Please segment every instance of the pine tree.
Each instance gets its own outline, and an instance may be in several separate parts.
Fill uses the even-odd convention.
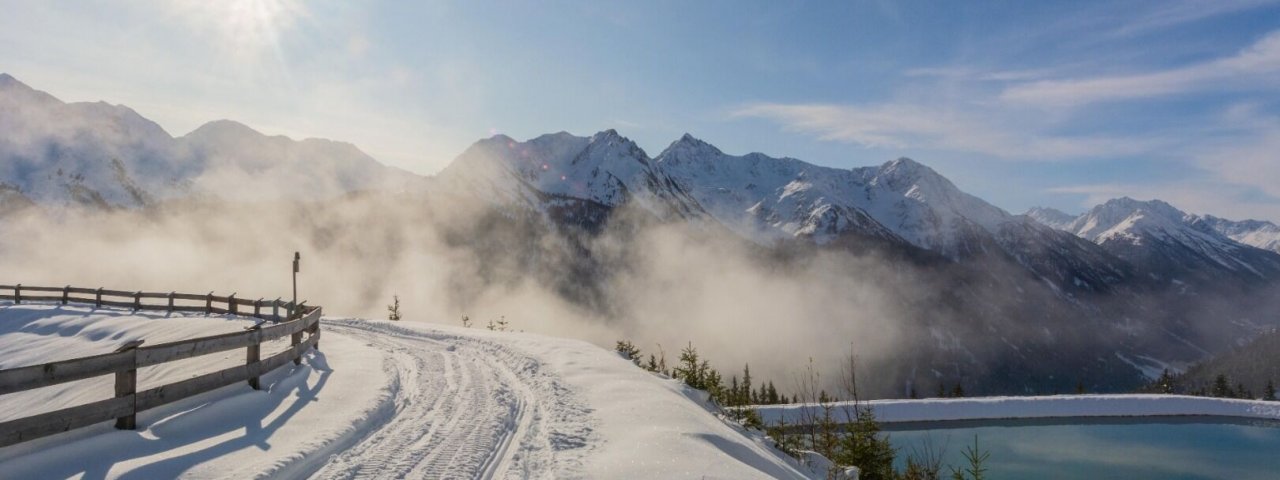
[[[751,374],[750,376],[749,364],[744,364],[744,375],[742,385],[742,400],[744,405],[754,402],[751,397],[752,393]]]
[[[631,343],[631,342],[623,340],[618,340],[616,343],[616,351],[625,358],[631,360],[635,365],[640,366],[642,357],[640,350]]]
[[[471,321],[469,317],[469,316],[464,314],[463,316],[462,314],[462,325],[466,328],[470,328],[471,326]]]
[[[938,385],[938,389],[936,394],[936,398],[943,398],[947,397],[947,393],[943,384],[940,382]]]
[[[1211,392],[1213,397],[1224,398],[1230,397],[1232,394],[1232,390],[1228,382],[1228,380],[1225,374],[1219,374],[1216,378]]]
[[[671,373],[668,369],[665,359],[665,350],[661,346],[661,344],[657,344],[659,351],[658,372],[671,377]]]
[[[1175,382],[1167,367],[1156,381],[1156,388],[1160,393],[1169,394],[1174,394]]]
[[[1078,380],[1078,382],[1076,386],[1076,393],[1079,394],[1084,394],[1085,392],[1085,388],[1084,384],[1082,380]]]
[[[715,370],[709,367],[704,359],[704,366],[706,367],[705,380],[706,389],[714,400],[721,405],[725,405],[724,388],[720,374]]]
[[[497,330],[507,332],[509,323],[505,318],[505,316],[501,316],[497,322]]]
[[[880,435],[880,428],[871,407],[856,407],[856,420],[840,439],[835,459],[838,464],[856,466],[860,471],[859,479],[895,479],[896,475],[893,468],[893,464],[896,453],[888,437]]]
[[[690,343],[680,353],[678,364],[673,370],[673,377],[684,382],[687,385],[694,388],[700,388],[701,382],[697,377],[697,371],[699,363],[699,358],[697,353]]]
[[[656,372],[660,371],[656,358],[654,354],[650,354],[648,363],[645,368],[651,372]]]
[[[957,382],[954,388],[952,389],[951,396],[955,398],[963,398],[965,395],[964,389],[962,388],[961,383]]]
[[[389,313],[388,319],[392,321],[397,321],[401,320],[400,303],[397,295],[393,295],[393,304],[386,307]]]
[[[965,480],[968,478],[975,480],[984,480],[987,469],[984,465],[990,456],[990,452],[980,450],[976,434],[973,447],[967,447],[963,452],[963,456],[969,464],[968,468],[964,469],[960,469],[952,468],[952,478],[958,480]]]
[[[1264,389],[1264,395],[1263,399],[1269,401],[1277,401],[1276,390],[1272,380],[1268,379],[1267,383]]]

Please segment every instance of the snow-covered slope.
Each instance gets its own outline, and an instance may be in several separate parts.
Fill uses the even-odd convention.
[[[991,232],[1015,219],[1002,210],[963,192],[932,169],[910,159],[902,158],[881,165],[850,170],[822,167],[791,158],[774,158],[757,152],[741,156],[728,155],[711,145],[686,134],[656,157],[657,163],[721,221],[748,235],[767,240],[779,236],[812,236],[820,242],[845,232],[856,232],[875,237],[902,239],[918,247],[950,254],[958,252],[963,237],[975,227]]]
[[[843,234],[854,233],[899,242],[904,241],[898,234],[878,222],[854,201],[860,192],[853,172],[816,166],[790,158],[774,158],[757,153],[740,156],[726,155],[713,146],[686,134],[658,156],[655,162],[719,221],[745,237],[764,243],[783,238],[802,236],[824,243]]]
[[[1280,255],[1237,242],[1217,230],[1224,224],[1187,214],[1160,200],[1140,201],[1125,197],[1111,200],[1094,208],[1062,227],[1067,231],[1096,243],[1111,252],[1155,274],[1172,277],[1191,275],[1219,276],[1224,275],[1275,279],[1280,273]]]
[[[185,136],[174,139],[158,125],[125,106],[104,103],[66,103],[22,83],[7,74],[0,74],[0,193],[0,207],[22,201],[48,205],[78,205],[96,207],[137,207],[168,199],[196,196],[240,200],[328,198],[359,190],[401,190],[420,187],[422,177],[382,165],[349,144],[313,139],[294,141],[282,136],[269,137],[230,121],[211,122]]]
[[[60,478],[80,475],[98,478],[608,478],[810,478],[814,476],[772,448],[763,437],[749,434],[715,416],[699,393],[644,371],[613,353],[583,342],[527,334],[376,321],[324,319],[321,353],[310,354],[302,366],[283,369],[264,378],[265,391],[255,392],[239,384],[139,415],[139,431],[116,431],[106,424],[0,449],[5,478]],[[72,307],[0,305],[0,357],[7,367],[106,351],[132,338],[169,338],[237,328],[245,321],[219,318],[158,316]],[[100,388],[76,382],[3,398],[0,413],[6,419],[99,398],[111,391],[108,377]],[[188,361],[170,372],[140,372],[140,384],[184,377],[211,367],[206,363]],[[219,362],[243,362],[243,352],[233,351]]]
[[[1076,220],[1078,216],[1074,216],[1053,208],[1043,207],[1033,207],[1025,213],[1025,215],[1047,226],[1061,230],[1067,230],[1069,225]]]
[[[1191,215],[1189,221],[1192,225],[1210,229],[1242,244],[1276,252],[1280,252],[1280,226],[1268,221],[1250,220],[1234,221],[1210,215]]]
[[[610,129],[588,137],[578,137],[565,132],[543,135],[525,142],[518,142],[501,134],[476,143],[437,176],[439,186],[458,194],[476,197],[499,204],[516,204],[532,208],[546,213],[567,203],[581,203],[598,208],[611,209],[627,204],[638,206],[662,218],[690,218],[701,214],[701,207],[671,181],[635,143]]]

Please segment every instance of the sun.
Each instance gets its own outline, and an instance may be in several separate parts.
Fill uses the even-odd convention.
[[[226,47],[236,56],[257,57],[267,54],[281,55],[281,35],[290,30],[305,13],[305,9],[299,0],[224,0],[218,1],[184,0],[176,3],[191,20],[211,30],[215,40]]]

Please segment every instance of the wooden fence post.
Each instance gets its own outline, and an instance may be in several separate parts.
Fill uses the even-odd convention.
[[[64,286],[62,301],[61,303],[64,305],[68,304],[69,294],[70,285]]]
[[[302,342],[303,334],[305,329],[299,331],[292,334],[291,339],[291,346],[295,348]],[[302,356],[300,351],[298,355],[293,361],[295,365],[300,365],[302,361]]]
[[[141,299],[142,291],[137,291],[134,296],[134,312],[141,310]]]
[[[17,284],[14,288],[15,294],[15,304],[21,304],[21,284]]]
[[[133,351],[132,368],[116,372],[115,383],[115,397],[119,398],[133,396],[132,407],[128,415],[116,419],[116,429],[135,430],[136,424],[137,402],[136,398],[137,380],[137,360],[136,349],[145,341],[139,340],[129,342],[118,348],[115,352]]]
[[[230,314],[235,315],[238,313],[237,303],[235,297],[236,293],[232,293],[232,294],[228,296],[228,310]]]
[[[96,292],[95,303],[95,307],[99,309],[102,305],[102,292],[103,288],[99,287]]]
[[[247,347],[246,365],[252,375],[257,366],[260,359],[260,341],[256,340]],[[260,377],[255,375],[248,378],[248,385],[255,390],[261,390],[260,381]],[[261,324],[257,324],[250,327],[245,327],[245,330],[256,331],[260,330]]]
[[[272,304],[272,311],[273,321],[277,323],[280,321],[279,310],[281,299],[278,297]]]
[[[168,296],[168,312],[171,313],[174,311],[175,301],[174,297],[176,293],[172,291]]]
[[[212,314],[212,300],[213,292],[209,292],[207,295],[206,304],[206,314]]]
[[[253,316],[257,318],[261,318],[260,308],[261,309],[262,298],[260,298],[254,302],[254,312]]]

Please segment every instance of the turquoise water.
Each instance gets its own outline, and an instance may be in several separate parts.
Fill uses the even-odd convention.
[[[1205,417],[1183,417],[1116,420],[1064,419],[1048,421],[1023,421],[915,424],[911,425],[886,425],[891,442],[899,449],[899,462],[905,461],[907,454],[930,447],[943,451],[943,472],[948,474],[947,463],[958,467],[966,463],[961,452],[977,438],[981,448],[990,453],[988,478],[995,479],[1280,479],[1280,430],[1275,423],[1268,423]]]

